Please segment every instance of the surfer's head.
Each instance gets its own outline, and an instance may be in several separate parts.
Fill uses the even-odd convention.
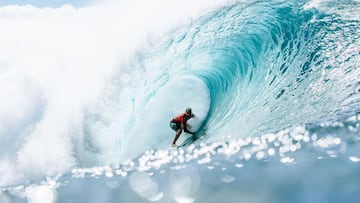
[[[185,111],[186,115],[190,117],[193,117],[192,110],[190,107],[187,107]]]

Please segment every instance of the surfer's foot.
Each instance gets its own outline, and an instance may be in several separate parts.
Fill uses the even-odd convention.
[[[176,144],[172,144],[173,149],[174,148],[178,146]]]

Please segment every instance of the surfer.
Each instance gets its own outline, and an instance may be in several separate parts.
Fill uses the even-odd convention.
[[[176,132],[172,145],[172,147],[176,147],[176,142],[180,136],[180,135],[182,132],[183,129],[184,131],[185,132],[194,135],[195,133],[188,130],[189,125],[188,127],[187,121],[193,117],[194,117],[194,113],[193,115],[191,108],[187,107],[189,108],[186,108],[185,112],[173,118],[170,122],[170,127]]]

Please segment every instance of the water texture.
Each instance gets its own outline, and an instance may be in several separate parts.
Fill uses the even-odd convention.
[[[110,5],[97,5],[76,9],[68,5],[57,9],[11,6],[0,8],[1,47],[0,52],[0,202],[249,202],[357,202],[360,185],[360,67],[360,1],[318,1],[212,1],[197,3],[172,1],[161,4],[137,1]],[[191,106],[196,117],[190,121],[191,129],[199,132],[194,136],[183,133],[178,142],[184,147],[176,149],[170,147],[174,133],[168,126],[169,119]]]

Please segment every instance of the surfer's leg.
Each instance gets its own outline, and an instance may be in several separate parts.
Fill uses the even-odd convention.
[[[176,141],[177,141],[179,137],[182,132],[182,129],[178,129],[175,136],[172,144],[173,146],[176,145]]]

